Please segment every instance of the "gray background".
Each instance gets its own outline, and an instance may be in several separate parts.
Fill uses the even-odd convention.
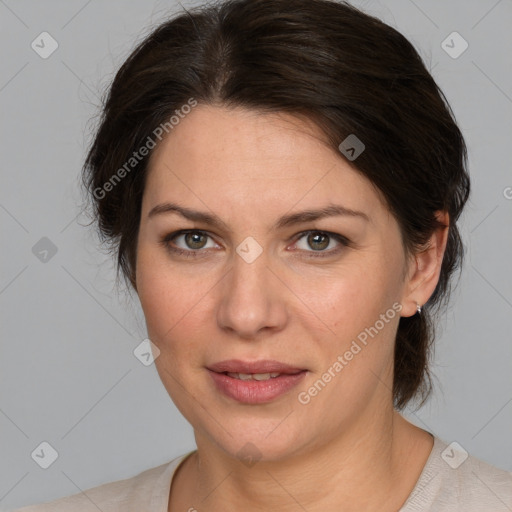
[[[0,34],[2,65],[0,70],[1,150],[0,219],[2,230],[0,287],[1,329],[0,386],[0,510],[7,510],[30,503],[46,501],[131,475],[165,462],[195,447],[191,428],[174,407],[159,379],[154,365],[145,367],[132,352],[147,335],[138,302],[115,290],[112,260],[99,250],[93,230],[82,226],[88,220],[80,214],[81,198],[78,177],[101,93],[136,42],[177,5],[173,2],[75,0],[59,1],[0,0]],[[450,1],[390,0],[353,3],[400,30],[417,48],[451,104],[468,144],[473,192],[461,225],[469,257],[448,313],[442,322],[433,370],[438,379],[435,395],[428,405],[416,412],[408,410],[405,417],[449,442],[456,440],[470,453],[494,465],[512,470],[512,354],[511,331],[512,295],[512,235],[512,177],[511,168],[512,88],[510,58],[512,47],[512,2],[508,0]],[[35,463],[30,454],[45,440],[58,451],[58,459],[45,471]],[[48,31],[60,46],[51,56],[44,60],[30,46],[42,31]],[[458,58],[449,57],[440,44],[455,30],[470,44]],[[45,236],[58,248],[56,254],[36,257],[32,247]]]

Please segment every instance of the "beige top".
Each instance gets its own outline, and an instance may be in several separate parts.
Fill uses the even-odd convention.
[[[449,446],[442,440],[434,436],[434,446],[418,480],[408,499],[398,512],[512,512],[512,472],[499,469],[469,455],[468,457],[453,443]],[[170,489],[172,478],[178,466],[192,451],[160,466],[146,470],[133,477],[101,485],[74,495],[43,504],[24,507],[13,512],[101,512],[167,512]]]

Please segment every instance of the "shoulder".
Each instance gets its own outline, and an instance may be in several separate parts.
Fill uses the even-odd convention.
[[[439,512],[484,512],[491,510],[495,512],[510,512],[512,508],[512,472],[495,467],[469,454],[457,443],[447,443],[436,436],[432,452],[414,489],[401,512],[417,512],[429,510],[435,510]]]
[[[501,469],[491,465],[473,456],[469,455],[466,461],[456,470],[449,468],[448,475],[451,475],[451,480],[454,486],[458,491],[460,497],[467,505],[465,509],[469,512],[482,510],[483,505],[487,507],[492,506],[493,511],[512,511],[512,472]]]
[[[169,494],[172,477],[178,465],[189,455],[185,454],[166,463],[146,470],[132,477],[107,483],[96,487],[90,488],[78,493],[49,502],[23,507],[11,512],[99,512],[125,512],[141,510],[137,507],[147,506],[154,510],[159,510],[159,505],[168,503]]]

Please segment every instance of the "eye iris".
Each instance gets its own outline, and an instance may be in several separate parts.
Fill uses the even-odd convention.
[[[330,238],[327,234],[320,232],[312,232],[308,235],[307,240],[311,247],[316,251],[321,251],[327,247],[328,247]],[[205,244],[205,240],[206,238],[203,233],[194,232],[184,233],[185,243],[193,250],[201,249]],[[203,243],[200,242],[201,238],[203,239]]]
[[[193,245],[198,243],[196,238],[204,238],[204,235],[199,233],[185,233],[185,238],[187,245],[191,246],[192,249],[199,249],[203,247],[204,243],[198,247]]]
[[[318,243],[318,240],[314,241],[314,239],[323,238],[325,243],[321,244],[321,247],[318,247],[314,250],[318,250],[325,249],[329,244],[328,239],[329,239],[328,235],[316,232],[317,233],[311,233],[308,237],[308,242],[310,245],[313,244]]]

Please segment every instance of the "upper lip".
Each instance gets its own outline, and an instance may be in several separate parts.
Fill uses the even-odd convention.
[[[272,373],[293,374],[303,371],[305,369],[298,368],[288,364],[273,360],[247,361],[232,359],[218,362],[207,367],[210,370],[218,373],[222,373],[226,372],[231,373],[256,374]]]

